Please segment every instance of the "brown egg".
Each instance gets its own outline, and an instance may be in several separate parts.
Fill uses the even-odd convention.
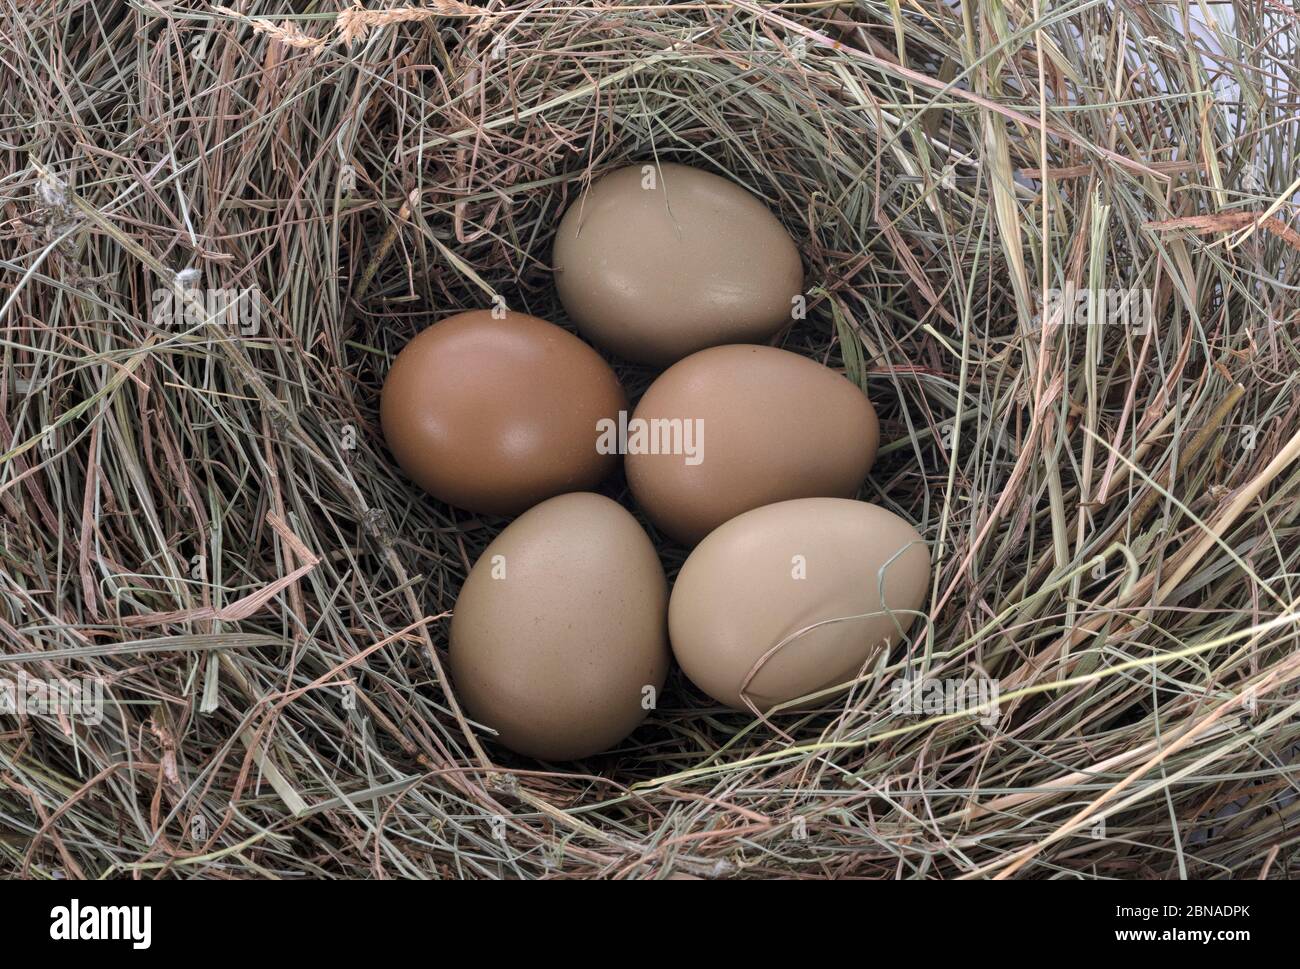
[[[488,546],[469,574],[456,603],[450,629],[450,668],[456,693],[471,719],[497,731],[499,742],[519,753],[547,761],[579,759],[615,746],[643,721],[662,687],[671,661],[666,629],[667,583],[656,550],[632,515],[612,500],[592,493],[572,493],[545,501],[517,518]]]
[[[494,320],[490,311],[472,311],[450,317],[421,331],[396,357],[383,388],[380,413],[385,440],[401,467],[418,485],[436,498],[475,512],[512,516],[557,493],[593,488],[616,467],[618,456],[596,451],[598,421],[615,418],[628,402],[614,372],[591,347],[556,325],[520,312]]]
[[[884,508],[864,502],[834,498],[806,498],[764,506],[734,518],[711,533],[687,558],[673,587],[669,615],[670,636],[675,657],[690,680],[720,703],[745,710],[741,687],[759,710],[852,680],[890,644],[899,643],[926,597],[930,574],[930,552],[911,524]]]
[[[761,505],[801,497],[853,497],[873,464],[879,441],[879,426],[875,411],[865,394],[845,377],[811,359],[766,346],[734,345],[707,349],[682,360],[662,374],[645,393],[628,423],[625,470],[637,503],[656,526],[683,544],[692,545],[731,517]]]
[[[763,342],[792,320],[793,299],[802,292],[803,272],[798,252],[788,233],[763,202],[741,187],[721,177],[680,164],[629,166],[603,177],[569,207],[557,231],[553,253],[559,297],[581,333],[591,341],[630,360],[664,366],[700,349],[725,343]]]

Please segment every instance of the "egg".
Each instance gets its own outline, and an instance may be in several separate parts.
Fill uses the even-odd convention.
[[[511,312],[496,320],[490,311],[470,311],[453,316],[424,329],[397,355],[384,384],[379,415],[385,439],[398,464],[415,483],[436,498],[473,512],[512,516],[551,496],[593,488],[616,467],[619,455],[597,451],[598,423],[616,418],[628,402],[616,375],[596,351],[565,329],[527,314]]]
[[[791,237],[765,204],[743,188],[719,176],[678,164],[628,166],[599,179],[569,207],[560,224],[554,241],[553,260],[559,297],[582,336],[631,361],[663,366],[710,345],[765,341],[789,322],[804,279],[799,253]]]
[[[657,553],[635,518],[614,501],[593,493],[569,493],[543,502],[514,520],[490,543],[471,570],[456,601],[450,628],[449,666],[456,695],[472,719],[496,731],[498,741],[518,753],[548,762],[580,759],[617,745],[643,721],[662,687],[671,661],[666,629],[667,583]]]
[[[930,554],[913,525],[878,505],[839,498],[807,498],[776,503],[746,512],[716,529],[693,550],[680,570],[670,599],[669,626],[673,654],[690,681],[719,702],[735,709],[747,709],[742,693],[760,710],[850,681],[905,635],[926,597],[930,574]]]
[[[801,497],[852,497],[859,490],[874,461],[879,441],[879,425],[874,408],[864,393],[841,374],[797,354],[766,346],[736,345],[706,349],[686,358],[665,371],[644,394],[627,424],[625,468],[630,487],[640,507],[659,529],[689,546],[732,517],[765,504]]]

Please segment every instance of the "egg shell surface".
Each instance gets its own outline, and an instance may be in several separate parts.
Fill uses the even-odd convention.
[[[792,320],[793,299],[801,293],[804,277],[799,253],[789,234],[764,203],[742,187],[720,176],[679,164],[624,167],[601,178],[569,206],[557,230],[553,254],[558,295],[583,337],[631,361],[664,366],[702,348],[728,343],[765,341]]]
[[[674,584],[669,609],[670,638],[676,659],[690,680],[717,701],[735,709],[747,709],[741,688],[759,711],[852,680],[911,627],[928,592],[931,555],[916,529],[902,518],[875,504],[836,498],[808,498],[767,505],[731,519],[704,539],[687,558]]]
[[[418,333],[395,358],[382,390],[380,415],[385,441],[399,464],[413,481],[434,497],[473,512],[511,516],[557,494],[593,488],[617,467],[619,456],[597,451],[598,421],[615,418],[628,402],[615,373],[594,349],[559,326],[523,313],[510,312],[498,320],[487,309],[450,316]]]
[[[605,750],[625,739],[648,714],[642,701],[661,692],[671,660],[666,627],[667,583],[657,553],[633,516],[613,500],[591,493],[570,493],[547,500],[515,519],[485,550],[468,575],[456,603],[450,629],[450,669],[456,694],[470,718],[497,731],[499,742],[520,754],[546,761],[576,760]]]
[[[878,416],[866,395],[846,377],[813,360],[781,349],[754,345],[731,345],[701,350],[669,368],[647,389],[629,421],[629,450],[624,462],[629,485],[638,504],[657,527],[682,544],[692,545],[724,522],[755,507],[801,497],[852,497],[859,491],[874,461],[880,439]],[[637,444],[632,431],[645,428],[643,449],[657,444],[659,453],[632,453]],[[682,425],[681,448],[672,437],[673,421],[694,422]],[[686,443],[698,445],[696,457],[682,453]],[[694,428],[695,441],[685,437]]]

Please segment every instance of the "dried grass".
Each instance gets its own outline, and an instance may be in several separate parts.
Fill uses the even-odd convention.
[[[4,2],[0,30],[0,354],[0,676],[102,676],[114,705],[98,727],[58,717],[0,717],[0,870],[35,877],[772,877],[959,878],[1287,877],[1296,861],[1297,778],[1300,370],[1296,331],[1297,16],[1283,5],[1235,3],[1236,31],[1186,31],[1177,4],[932,3],[438,4],[396,7],[244,2],[228,6]],[[393,469],[376,426],[377,390],[393,356],[420,327],[500,293],[512,307],[563,321],[546,263],[557,217],[595,174],[653,156],[719,171],[765,198],[798,238],[817,297],[783,345],[846,369],[870,390],[890,441],[864,494],[916,522],[936,550],[931,614],[913,642],[844,695],[781,712],[770,727],[713,706],[676,673],[657,713],[621,750],[580,765],[541,766],[493,748],[463,721],[443,670],[448,614],[469,565],[500,526],[430,501]],[[996,724],[960,714],[908,719],[891,711],[890,682],[903,674],[996,677],[1004,692]],[[1149,331],[1036,320],[1044,289],[1151,289],[1158,321]],[[252,336],[210,321],[169,329],[150,317],[152,292],[258,286],[267,312]],[[620,369],[634,396],[654,374]],[[670,572],[683,552],[661,544]]]

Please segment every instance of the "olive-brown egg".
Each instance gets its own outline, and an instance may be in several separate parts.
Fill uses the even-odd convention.
[[[496,731],[500,742],[520,754],[552,762],[582,758],[615,746],[638,726],[653,707],[671,662],[666,630],[667,584],[657,553],[634,516],[612,500],[591,493],[571,493],[545,501],[517,518],[486,548],[470,572],[456,602],[450,629],[450,667],[455,693],[472,719]]]
[[[628,426],[625,466],[629,485],[640,507],[657,527],[683,544],[691,545],[730,518],[761,505],[801,497],[853,497],[872,467],[879,442],[879,424],[873,407],[862,390],[836,371],[797,354],[766,346],[734,345],[705,349],[673,365],[652,384],[638,404]]]
[[[616,375],[596,351],[563,328],[526,314],[511,312],[496,320],[490,311],[472,311],[453,316],[424,329],[398,354],[386,379],[381,398],[380,420],[387,445],[407,475],[432,496],[473,512],[512,516],[555,494],[593,488],[616,467],[618,456],[597,451],[597,424],[616,417],[628,404]]]
[[[876,504],[836,498],[807,498],[768,505],[740,515],[715,530],[694,549],[680,570],[671,595],[669,621],[672,650],[689,680],[719,702],[737,709],[747,709],[741,691],[760,710],[850,681],[890,645],[899,643],[926,597],[930,574],[930,552],[910,523]]]
[[[726,343],[763,342],[792,320],[793,300],[802,291],[803,271],[799,254],[789,234],[762,201],[729,180],[685,165],[668,164],[624,167],[598,180],[569,207],[558,228],[553,253],[558,295],[582,335],[599,346],[637,362],[664,366],[700,349]]]

